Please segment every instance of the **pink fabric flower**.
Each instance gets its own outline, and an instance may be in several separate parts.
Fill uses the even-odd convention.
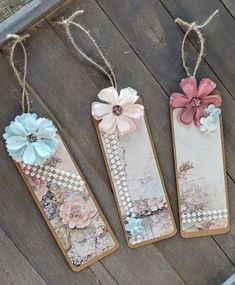
[[[77,195],[70,200],[65,201],[60,207],[60,212],[59,214],[62,219],[62,222],[69,225],[69,228],[84,228],[88,226],[91,222],[91,219],[97,214],[97,210],[91,200],[85,200],[81,195]]]
[[[144,109],[143,105],[134,103],[138,100],[137,91],[129,87],[121,90],[119,97],[117,91],[114,87],[110,87],[101,90],[98,95],[99,99],[109,104],[94,102],[92,105],[92,113],[93,117],[97,120],[102,120],[99,124],[100,130],[104,132],[109,134],[114,133],[117,127],[121,135],[124,135],[136,130],[136,121],[144,116]]]
[[[205,109],[208,105],[213,104],[217,107],[221,107],[221,97],[218,95],[208,95],[215,89],[216,85],[212,80],[206,78],[201,80],[197,89],[196,77],[191,76],[192,77],[186,78],[181,80],[180,86],[184,93],[185,94],[177,93],[173,93],[170,97],[170,105],[174,108],[182,108],[178,115],[178,119],[184,124],[188,125],[194,122],[195,125],[199,126],[201,117],[206,116]]]

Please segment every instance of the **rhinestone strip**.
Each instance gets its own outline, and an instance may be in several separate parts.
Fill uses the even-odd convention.
[[[216,209],[212,210],[211,210],[199,212],[195,212],[181,215],[183,225],[184,224],[193,222],[197,222],[215,220],[225,218],[229,217],[228,216],[227,212],[229,211],[226,209],[222,209],[214,210]]]
[[[25,174],[29,176],[39,178],[43,180],[45,180],[51,183],[56,184],[60,186],[66,187],[70,189],[82,191],[85,183],[81,178],[79,175],[61,170],[57,168],[46,165],[38,166],[33,166],[24,164],[20,164]]]
[[[132,204],[126,180],[126,175],[125,170],[121,164],[121,160],[119,155],[118,152],[117,143],[114,135],[110,135],[108,134],[102,133],[103,140],[108,156],[108,160],[110,165],[110,169],[114,180],[116,185],[117,192],[120,198],[121,202],[121,206],[126,216],[127,216],[133,213],[133,204]]]

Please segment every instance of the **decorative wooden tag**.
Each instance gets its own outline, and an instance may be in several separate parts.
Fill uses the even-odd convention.
[[[227,233],[230,230],[228,210],[228,200],[226,180],[222,127],[222,119],[221,114],[219,119],[217,128],[210,133],[206,133],[199,130],[199,127],[193,124],[187,125],[181,123],[178,119],[179,114],[182,110],[178,108],[171,111],[174,148],[175,164],[177,183],[179,210],[181,233],[182,237],[186,238]]]
[[[118,247],[118,242],[106,220],[82,175],[67,149],[60,136],[57,136],[59,143],[55,154],[43,164],[39,166],[33,166],[20,163],[15,163],[24,180],[58,244],[71,267],[75,271],[79,271],[105,256],[115,251]]]
[[[174,236],[176,233],[176,229],[173,216],[160,169],[146,117],[140,118],[135,131],[125,135],[120,135],[117,130],[112,134],[107,134],[100,130],[99,121],[94,119],[95,124],[101,147],[105,161],[123,227],[128,246],[133,248]],[[136,102],[142,104],[141,98]]]

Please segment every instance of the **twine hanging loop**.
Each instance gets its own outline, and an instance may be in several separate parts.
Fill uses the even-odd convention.
[[[30,112],[29,94],[26,88],[26,84],[27,66],[27,54],[26,49],[23,42],[26,39],[31,36],[28,34],[21,35],[13,34],[8,34],[6,39],[13,39],[12,46],[11,44],[10,51],[10,64],[19,83],[19,84],[22,88],[21,102],[22,106],[22,112],[25,113]],[[24,60],[23,74],[22,77],[20,73],[17,69],[15,65],[15,60],[14,58],[16,46],[19,44],[23,50]]]
[[[218,14],[219,10],[216,10],[205,22],[200,25],[196,24],[196,22],[190,23],[186,22],[179,18],[176,19],[175,22],[188,28],[185,34],[182,42],[181,51],[182,60],[184,69],[185,69],[187,76],[191,77],[189,76],[192,76],[190,75],[196,76],[197,71],[201,62],[202,58],[204,54],[204,46],[205,40],[200,30],[206,26],[212,20],[214,16]],[[199,45],[200,49],[199,52],[195,66],[193,73],[191,74],[189,68],[186,63],[185,54],[185,45],[186,39],[191,31],[194,31],[198,37],[199,41]]]
[[[78,16],[83,14],[85,10],[79,10],[75,12],[67,19],[64,19],[56,23],[63,25],[65,29],[67,35],[69,39],[74,47],[86,60],[92,64],[99,70],[105,74],[108,78],[112,86],[116,88],[117,90],[117,81],[114,73],[110,64],[102,52],[94,39],[90,34],[90,32],[83,27],[83,26],[76,22],[74,22],[74,19]],[[70,29],[71,24],[77,27],[83,32],[84,32],[94,45],[95,46],[105,65],[105,67],[99,64],[93,59],[86,54],[76,43]],[[109,72],[105,69],[108,68]]]

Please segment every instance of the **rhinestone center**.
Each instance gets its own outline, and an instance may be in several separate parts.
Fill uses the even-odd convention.
[[[29,134],[27,137],[30,143],[31,142],[32,143],[37,141],[37,138],[35,134]]]
[[[192,97],[191,104],[192,107],[196,107],[200,106],[201,102],[199,98],[194,97],[193,99]]]
[[[113,114],[116,116],[120,116],[122,114],[123,110],[122,106],[118,105],[114,105],[112,109]]]

